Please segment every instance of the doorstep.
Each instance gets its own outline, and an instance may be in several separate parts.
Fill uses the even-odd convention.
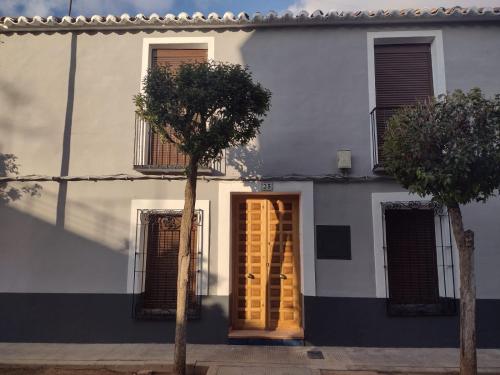
[[[233,330],[228,333],[228,343],[235,345],[251,345],[274,346],[304,346],[304,333],[302,329],[296,330]]]
[[[304,340],[304,331],[301,327],[300,329],[288,329],[266,330],[231,330],[228,335],[228,339],[249,339],[288,340]]]

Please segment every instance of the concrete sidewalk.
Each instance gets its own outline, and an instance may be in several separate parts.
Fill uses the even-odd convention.
[[[438,372],[443,373],[457,370],[458,360],[458,349],[361,348],[339,347],[305,347],[210,345],[188,345],[188,362],[197,366],[208,366],[210,375],[259,374],[287,374],[291,375],[314,374],[335,374],[339,371],[353,370],[357,371],[400,372]],[[45,364],[58,365],[98,365],[102,366],[131,365],[166,365],[173,362],[173,345],[169,344],[44,344],[22,343],[0,343],[0,364],[41,365]],[[500,349],[478,350],[480,371],[500,375]],[[321,351],[324,359],[311,359],[306,353],[311,350]]]

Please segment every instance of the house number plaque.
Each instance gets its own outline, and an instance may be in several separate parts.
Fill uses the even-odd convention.
[[[273,190],[273,182],[261,182],[260,186],[261,188],[260,190],[263,192],[272,192]]]

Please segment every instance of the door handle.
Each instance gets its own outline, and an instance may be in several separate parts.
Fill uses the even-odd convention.
[[[255,278],[253,274],[252,273],[248,273],[247,276],[248,279],[254,279]]]
[[[280,276],[280,279],[287,279],[286,275],[285,275],[281,273],[279,276]]]

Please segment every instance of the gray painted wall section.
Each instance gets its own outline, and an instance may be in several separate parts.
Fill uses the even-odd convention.
[[[375,282],[372,215],[371,206],[371,191],[398,191],[402,190],[396,184],[379,184],[315,184],[315,225],[349,225],[351,229],[351,250],[352,260],[316,260],[316,287],[318,296],[343,297],[375,297]]]
[[[158,199],[183,200],[184,182],[135,181],[137,182],[106,182],[102,183],[84,182],[69,183],[66,205],[66,221],[64,227],[56,225],[57,212],[56,203],[57,193],[53,191],[57,184],[43,183],[40,197],[25,197],[14,204],[0,205],[0,224],[2,236],[0,236],[0,288],[1,292],[62,293],[127,293],[127,274],[130,244],[129,239],[131,220],[131,199]],[[217,237],[216,214],[211,214],[210,238],[211,248],[209,263],[210,284],[216,283],[217,265]],[[207,183],[200,182],[198,189],[198,200],[210,200],[212,207],[217,208],[217,187]]]
[[[315,225],[351,225],[351,238],[352,260],[316,260],[316,281],[317,295],[327,297],[375,297],[375,275],[372,206],[371,193],[404,191],[401,187],[394,183],[329,184],[315,184]],[[500,253],[498,244],[500,240],[498,211],[500,213],[500,197],[490,199],[487,203],[473,203],[463,208],[463,213],[466,227],[470,228],[475,231],[476,249],[475,257],[476,267],[477,297],[488,299],[500,298],[500,279],[494,271],[500,267]]]
[[[17,154],[20,173],[58,175],[61,167],[64,128],[70,118],[69,175],[132,173],[134,111],[132,97],[139,89],[143,37],[214,36],[216,60],[248,64],[258,80],[273,92],[272,108],[255,144],[244,150],[228,151],[228,174],[232,176],[258,174],[266,175],[335,173],[336,149],[349,148],[353,151],[353,175],[371,175],[366,32],[372,31],[402,30],[389,28],[333,27],[261,29],[254,31],[161,31],[129,33],[78,33],[76,40],[76,68],[72,78],[70,68],[70,34],[2,34],[0,88],[0,152]],[[0,292],[122,293],[126,291],[128,235],[130,226],[130,203],[132,199],[183,199],[182,182],[69,182],[66,200],[57,208],[58,184],[45,182],[40,197],[26,197],[16,202],[0,206]],[[376,191],[400,191],[393,183],[347,185],[317,184],[315,188],[315,224],[347,224],[352,226],[353,259],[349,261],[316,261],[317,295],[324,296],[373,297],[375,293],[370,193]],[[448,89],[481,86],[488,94],[499,91],[500,27],[493,25],[443,26],[446,78]],[[472,205],[464,210],[466,223],[477,232],[478,297],[483,298],[500,298],[500,280],[497,276],[500,265],[498,199],[484,205]],[[217,221],[218,188],[216,182],[199,184],[198,198],[211,200],[210,272],[212,285],[217,281],[217,225],[228,225]],[[74,98],[71,115],[67,113],[68,85],[74,78]],[[62,209],[65,215],[64,227],[56,224]],[[440,29],[439,24],[425,29]]]
[[[454,26],[448,26],[443,28],[443,34],[445,65],[447,88],[450,91],[457,89],[468,90],[474,87],[480,87],[486,94],[491,95],[499,93],[500,89],[500,77],[498,73],[498,61],[500,61],[500,39],[498,36],[500,32],[500,27],[497,25],[481,26],[469,26],[458,25]]]
[[[141,71],[142,39],[146,37],[214,36],[216,60],[248,64],[257,79],[273,92],[272,108],[253,149],[230,153],[230,174],[241,173],[233,159],[238,158],[246,165],[245,175],[251,172],[267,175],[336,173],[335,150],[347,147],[353,151],[353,175],[371,174],[370,165],[368,118],[368,90],[366,32],[371,31],[402,30],[387,28],[318,28],[259,29],[255,31],[197,32],[178,31],[125,33],[81,33],[77,35],[74,105],[71,121],[71,157],[69,171],[74,174],[131,172],[134,110],[131,97],[138,92]],[[1,152],[15,151],[20,160],[22,174],[57,174],[60,169],[62,134],[66,109],[70,51],[70,34],[49,34],[2,35],[2,83],[0,108],[2,113]],[[478,85],[488,93],[495,93],[500,85],[500,78],[496,72],[497,62],[500,58],[499,26],[443,26],[446,77],[448,89],[467,88]],[[440,29],[437,25],[426,29]]]

